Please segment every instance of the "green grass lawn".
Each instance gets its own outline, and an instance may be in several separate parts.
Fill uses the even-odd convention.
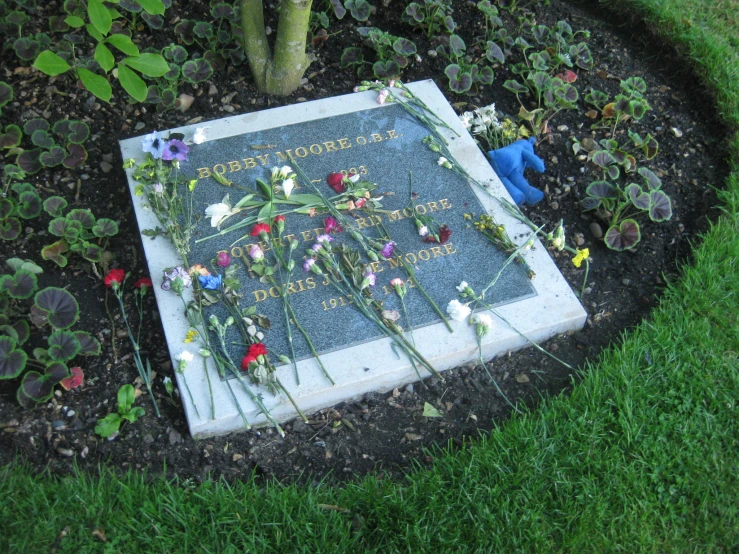
[[[739,550],[739,205],[739,137],[731,137],[735,163],[720,197],[723,214],[695,251],[695,258],[649,319],[595,363],[569,397],[553,399],[524,417],[514,418],[485,439],[460,451],[438,453],[432,469],[417,469],[399,483],[371,477],[342,488],[218,483],[147,482],[132,474],[119,480],[103,469],[100,478],[83,475],[64,479],[34,478],[21,467],[0,468],[0,552],[47,553],[63,528],[70,527],[57,552],[308,552],[312,553],[345,552],[735,552]],[[739,129],[739,5],[736,0],[619,0],[615,4],[629,12],[639,7],[650,26],[680,48],[715,95],[719,110],[728,125]],[[109,540],[105,545],[90,533],[100,526]]]

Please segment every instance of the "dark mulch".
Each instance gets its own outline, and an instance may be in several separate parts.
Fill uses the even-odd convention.
[[[63,271],[40,258],[40,247],[48,242],[46,216],[26,222],[26,234],[13,243],[2,243],[2,259],[14,256],[34,259],[46,269],[39,284],[68,287],[79,300],[83,316],[77,328],[92,331],[103,342],[103,356],[84,360],[87,379],[83,388],[57,393],[50,401],[30,411],[22,411],[15,401],[16,382],[0,382],[0,463],[21,460],[36,471],[48,466],[53,473],[66,474],[75,462],[82,470],[95,472],[99,464],[202,479],[209,475],[242,478],[252,472],[285,480],[330,478],[342,480],[378,469],[394,474],[410,468],[412,462],[431,463],[426,447],[473,439],[507,419],[511,410],[490,384],[481,368],[463,367],[450,371],[445,385],[432,378],[389,394],[369,394],[362,402],[340,405],[310,416],[310,423],[286,423],[287,437],[281,440],[270,428],[199,441],[190,438],[179,401],[168,398],[158,378],[155,388],[163,416],[155,419],[147,398],[138,401],[148,414],[136,423],[126,426],[114,441],[103,440],[92,432],[96,421],[115,407],[117,389],[137,377],[126,338],[112,336],[104,286],[87,265],[74,260]],[[536,148],[548,164],[545,175],[531,175],[531,182],[547,192],[546,201],[526,212],[537,223],[564,221],[569,239],[579,236],[594,258],[583,303],[590,316],[583,331],[551,340],[544,347],[581,369],[624,332],[644,319],[658,302],[667,282],[677,278],[679,264],[689,262],[691,248],[715,215],[716,196],[711,186],[721,186],[725,173],[722,143],[725,133],[712,110],[713,100],[699,85],[689,66],[637,24],[614,26],[619,19],[592,8],[555,0],[546,7],[533,4],[539,23],[550,25],[561,19],[592,32],[589,43],[596,65],[589,73],[580,71],[576,85],[583,95],[590,86],[613,93],[621,79],[636,75],[646,79],[651,107],[640,128],[658,138],[661,153],[648,166],[661,175],[675,208],[670,222],[643,225],[643,240],[634,253],[611,253],[591,233],[592,214],[582,215],[577,202],[596,172],[572,154],[570,138],[588,136],[590,121],[584,114],[587,108],[563,112],[553,120],[551,137]],[[356,23],[349,17],[331,24],[329,41],[317,51],[305,85],[285,99],[258,95],[244,67],[218,73],[210,84],[180,89],[196,97],[187,113],[173,111],[158,115],[148,106],[127,104],[117,89],[111,106],[97,102],[68,78],[56,78],[51,89],[49,78],[21,66],[10,49],[1,52],[2,79],[13,85],[17,101],[3,109],[3,123],[22,122],[34,117],[85,119],[92,129],[87,165],[80,170],[43,171],[31,179],[44,196],[60,193],[75,207],[90,207],[98,217],[110,217],[120,222],[120,232],[113,242],[114,266],[124,268],[137,278],[147,273],[116,140],[193,122],[348,93],[358,81],[354,72],[338,68],[343,47],[357,44]],[[496,69],[495,84],[461,96],[448,92],[442,59],[427,54],[431,44],[399,21],[404,2],[395,0],[372,16],[370,24],[416,41],[422,60],[403,73],[405,82],[433,78],[460,111],[495,102],[498,109],[513,115],[519,111],[515,97],[501,86],[510,75],[505,68]],[[544,398],[566,393],[578,377],[531,348],[490,361],[488,366],[508,398],[534,408]],[[145,311],[149,317],[143,348],[161,377],[172,373],[156,308],[150,297]],[[454,17],[468,45],[480,31],[481,19],[473,5],[456,1]],[[552,254],[573,289],[581,286],[584,272],[573,267],[568,256]],[[205,2],[175,2],[167,16],[201,17]],[[169,31],[137,33],[141,46],[160,45],[173,38]],[[423,402],[429,402],[446,412],[441,420],[422,417]],[[42,12],[50,15],[59,8],[52,1]],[[107,300],[111,313],[118,313],[111,295]]]

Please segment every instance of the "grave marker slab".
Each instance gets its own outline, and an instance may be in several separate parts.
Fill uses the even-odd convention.
[[[334,171],[352,172],[378,184],[385,212],[355,217],[356,227],[371,236],[379,236],[382,225],[399,247],[396,256],[373,265],[378,280],[373,293],[390,309],[400,310],[400,303],[389,284],[393,277],[404,277],[398,255],[415,268],[417,279],[443,312],[450,300],[458,297],[456,287],[464,279],[478,292],[487,285],[503,266],[507,255],[491,245],[462,217],[467,213],[492,213],[512,237],[531,234],[528,228],[506,214],[492,197],[472,187],[463,177],[437,164],[438,156],[421,142],[431,131],[397,104],[378,105],[375,92],[370,91],[247,114],[171,130],[191,139],[197,127],[206,127],[207,142],[193,146],[181,166],[182,174],[199,180],[194,193],[194,212],[203,215],[208,205],[220,202],[227,193],[234,204],[245,192],[218,184],[211,176],[216,172],[241,187],[253,189],[256,177],[266,180],[273,166],[289,165],[291,154],[316,187],[329,194],[325,176]],[[301,384],[297,384],[292,363],[277,368],[278,377],[305,413],[361,396],[370,391],[384,391],[418,379],[407,357],[392,350],[391,342],[319,276],[302,272],[303,253],[323,231],[323,216],[288,214],[284,235],[299,241],[290,291],[290,303],[336,384],[332,386],[321,372],[301,334],[292,330]],[[509,264],[487,298],[518,332],[498,319],[482,344],[485,358],[528,345],[519,332],[537,342],[584,325],[586,314],[540,243],[525,258],[538,277],[531,281],[519,264]],[[421,292],[411,288],[405,302],[417,347],[439,372],[477,358],[475,330],[465,322],[451,322],[454,332],[450,334]],[[225,433],[243,428],[241,415],[210,361],[206,375],[201,363],[192,363],[185,375],[201,416],[197,415],[187,394],[181,395],[192,435],[197,437]],[[433,81],[410,84],[409,88],[458,133],[442,132],[455,159],[478,181],[486,184],[494,195],[509,196]],[[189,346],[183,343],[189,327],[178,297],[158,287],[163,270],[183,264],[167,239],[142,237],[170,352],[173,357]],[[272,353],[290,355],[280,293],[251,275],[244,264],[238,273],[245,306],[253,305],[272,322],[263,339]],[[249,236],[249,227],[212,238],[216,231],[204,215],[191,246],[188,262],[207,264],[220,249],[242,257],[260,239]],[[447,244],[424,243],[417,232],[409,205],[419,213],[427,213],[453,230]],[[277,420],[288,420],[296,414],[288,399],[263,391],[266,406]],[[139,196],[132,196],[140,230],[156,228],[158,221]],[[239,387],[233,387],[244,414],[253,425],[266,420]],[[124,159],[144,160],[140,137],[120,141]],[[208,376],[213,387],[215,418],[211,420]],[[239,361],[245,352],[234,345],[230,356]],[[213,310],[222,322],[228,315],[223,307]],[[292,194],[313,192],[305,183]],[[137,184],[128,172],[132,195]],[[224,228],[239,220],[237,215],[223,224]],[[415,196],[410,203],[410,181]],[[349,241],[344,232],[338,238]]]

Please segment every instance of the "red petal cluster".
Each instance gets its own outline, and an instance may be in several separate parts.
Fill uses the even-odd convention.
[[[113,283],[122,284],[125,278],[125,270],[121,269],[111,269],[104,279],[105,285],[110,288],[113,286]]]
[[[449,239],[452,233],[451,229],[448,226],[444,225],[439,228],[438,241],[436,236],[428,235],[424,238],[424,242],[430,243],[434,243],[445,244]]]
[[[327,183],[335,192],[340,194],[346,190],[346,186],[344,182],[344,175],[341,173],[335,172],[330,174],[327,178]]]
[[[134,287],[140,290],[143,286],[144,287],[152,288],[153,284],[151,279],[149,278],[141,278],[135,282]]]
[[[268,224],[264,223],[257,223],[251,230],[251,236],[255,236],[253,237],[259,236],[262,232],[267,233],[271,232],[270,231],[270,227]]]
[[[257,357],[261,355],[266,355],[267,351],[266,346],[262,343],[255,343],[250,346],[247,353],[242,360],[241,364],[242,370],[247,371],[250,363],[256,361]]]

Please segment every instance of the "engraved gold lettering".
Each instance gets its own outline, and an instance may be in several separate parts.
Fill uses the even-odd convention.
[[[324,279],[322,283],[321,284],[322,286],[326,286],[330,284],[330,279],[328,275],[324,275]]]
[[[418,253],[418,258],[423,261],[427,261],[429,260],[431,256],[428,250],[420,250]]]
[[[411,253],[407,253],[405,256],[406,263],[407,262],[411,264],[415,264],[417,260],[417,258],[415,254]]]
[[[315,288],[316,288],[317,285],[314,278],[313,277],[309,277],[305,279],[305,281],[307,286],[307,290],[311,290]]]
[[[288,285],[287,290],[288,294],[293,294],[297,292],[298,292],[295,288],[295,284],[294,282],[290,282]]]
[[[409,208],[403,208],[402,213],[407,217],[413,217],[413,213],[411,209]]]
[[[393,222],[395,221],[404,219],[403,215],[401,215],[401,210],[397,210],[395,211],[387,214],[387,215],[389,222]]]
[[[445,244],[444,247],[446,251],[447,254],[454,254],[458,252],[453,244],[449,242],[450,243]]]
[[[367,139],[363,136],[358,136],[356,139],[357,144],[361,145],[365,145],[367,143]]]
[[[306,290],[306,289],[303,283],[303,280],[296,281],[299,288],[299,291],[302,292]]]
[[[374,262],[371,262],[370,264],[374,273],[379,273],[383,271],[384,271],[384,267],[382,265],[382,261],[378,261]]]
[[[391,130],[386,131],[387,133],[387,140],[391,139],[398,138],[398,136],[396,130]]]
[[[225,165],[221,164],[216,164],[213,168],[213,173],[217,173],[222,175],[226,173],[226,169]]]
[[[199,168],[197,169],[198,173],[198,179],[206,178],[211,176],[211,173],[210,168],[206,167],[204,168]]]
[[[327,153],[330,152],[338,151],[339,150],[336,146],[334,141],[328,141],[323,143],[323,145],[325,148]]]
[[[290,148],[290,150],[286,150],[286,153],[284,154],[281,152],[277,151],[278,162],[284,162],[289,161],[290,156],[291,156],[293,152]]]
[[[236,161],[232,161],[228,162],[228,164],[230,172],[235,172],[239,171],[243,168],[241,164],[238,160],[234,160]]]
[[[303,147],[299,147],[295,149],[295,154],[300,158],[304,158],[309,155],[308,154],[308,150]]]
[[[381,135],[377,133],[372,133],[371,136],[373,140],[373,142],[381,142],[383,139]]]
[[[243,158],[244,165],[246,169],[250,169],[257,166],[257,163],[254,158],[245,158],[244,160]]]
[[[417,213],[424,215],[427,211],[426,207],[422,204],[420,204],[415,206],[415,209]]]
[[[278,286],[274,286],[269,289],[269,295],[273,297],[274,298],[279,298],[281,293],[279,288]]]
[[[302,238],[303,236],[303,241],[306,242],[312,240],[312,231],[308,230],[306,231],[302,231],[301,233]]]
[[[351,148],[351,144],[349,142],[348,138],[342,138],[337,141],[342,149],[344,149]]]
[[[389,265],[391,269],[399,267],[402,263],[400,256],[395,256],[397,257],[388,259]]]
[[[439,209],[437,205],[437,202],[428,202],[427,205],[429,209],[430,212],[438,211]]]
[[[323,150],[320,144],[312,144],[309,148],[310,152],[315,155],[319,155],[323,153]]]
[[[448,199],[443,199],[439,201],[439,202],[443,208],[444,209],[448,209],[452,208],[452,205],[450,204]]]
[[[265,154],[263,155],[256,155],[257,160],[258,159],[262,166],[266,166],[268,164],[269,158],[269,154]]]
[[[253,293],[255,297],[255,302],[261,302],[267,299],[268,297],[267,291],[263,290],[255,290],[257,291],[253,291]]]
[[[434,246],[436,247],[431,247],[431,251],[434,255],[434,258],[436,258],[440,256],[444,256],[444,254],[443,254],[440,246]]]
[[[359,229],[364,229],[374,225],[368,225],[366,220],[364,219],[366,218],[357,218],[356,221]]]

